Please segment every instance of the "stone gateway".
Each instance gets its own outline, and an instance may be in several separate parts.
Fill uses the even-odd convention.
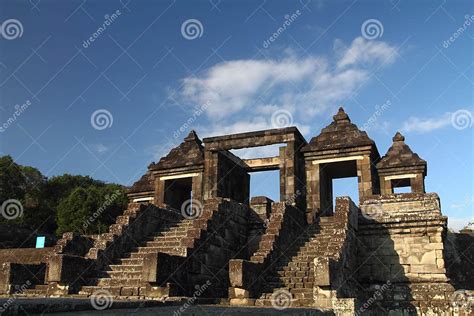
[[[0,295],[7,297],[88,297],[104,291],[116,301],[127,299],[171,301],[177,298],[186,298],[188,305],[204,302],[234,306],[266,306],[280,310],[296,307],[312,308],[338,315],[474,315],[474,254],[472,226],[457,234],[447,231],[447,218],[442,215],[439,197],[436,193],[425,193],[427,162],[414,153],[405,142],[405,137],[397,132],[387,153],[381,157],[374,141],[354,124],[341,107],[330,124],[308,142],[295,127],[267,130],[200,139],[194,131],[164,157],[149,166],[147,171],[128,191],[130,203],[107,232],[99,235],[77,235],[67,232],[54,247],[28,251],[21,249],[0,250]],[[279,171],[279,202],[264,196],[250,197],[250,173],[268,170]],[[333,179],[357,177],[359,201],[333,196]],[[281,146],[276,156],[251,159],[240,158],[231,150],[276,144]],[[399,187],[409,187],[410,193],[393,193]]]

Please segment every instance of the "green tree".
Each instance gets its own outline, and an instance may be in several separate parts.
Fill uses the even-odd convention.
[[[0,202],[2,203],[6,200],[11,199],[15,199],[20,200],[24,197],[25,193],[25,178],[22,173],[20,167],[13,160],[10,156],[4,156],[0,158]]]
[[[50,207],[50,203],[45,193],[45,186],[47,182],[47,178],[37,169],[29,166],[22,166],[14,162],[10,156],[0,157],[0,203],[10,199],[14,199],[20,202],[23,212],[18,218],[10,219],[0,218],[0,222],[10,226],[15,225],[39,231],[41,233],[53,233],[56,227],[54,211]]]
[[[83,188],[87,188],[93,185],[96,186],[103,186],[104,184],[102,181],[95,180],[88,176],[64,174],[60,176],[56,176],[49,179],[46,185],[45,192],[49,199],[53,204],[52,205],[55,209],[62,199],[68,197],[72,191],[79,187]]]
[[[86,188],[79,187],[73,190],[68,197],[64,198],[59,204],[57,210],[57,225],[58,223],[57,233],[61,234],[65,232],[75,232],[85,234],[103,233],[107,231],[109,225],[115,222],[115,218],[122,213],[127,203],[127,198],[123,188],[119,185],[109,184],[110,185],[95,186],[93,185]]]
[[[48,179],[37,169],[29,166],[23,166],[16,164],[10,156],[2,156],[0,160],[0,204],[7,200],[12,199],[20,201],[23,209],[23,215],[15,219],[6,219],[0,216],[0,223],[10,226],[14,225],[36,230],[40,233],[62,233],[68,231],[80,233],[93,233],[104,232],[114,222],[116,217],[121,214],[126,207],[128,202],[124,188],[116,184],[107,184],[101,181],[95,180],[88,176],[66,174]]]

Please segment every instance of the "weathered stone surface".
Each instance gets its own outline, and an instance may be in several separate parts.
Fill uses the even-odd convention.
[[[260,306],[323,307],[337,315],[468,315],[470,310],[459,311],[460,299],[469,299],[474,282],[473,231],[467,227],[461,235],[447,233],[447,218],[442,215],[438,195],[424,192],[426,163],[405,144],[403,135],[397,133],[387,154],[381,159],[374,142],[350,120],[341,108],[332,123],[308,143],[295,127],[206,138],[203,145],[194,131],[182,143],[156,164],[152,164],[147,172],[129,191],[130,200],[153,203],[131,203],[105,234],[82,236],[66,233],[53,248],[37,251],[18,250],[0,251],[0,294],[8,295],[34,274],[33,283],[21,293],[25,296],[49,296],[92,295],[103,289],[116,299],[151,298],[170,302],[179,297],[238,305]],[[265,197],[250,197],[250,172],[279,169],[280,202],[274,202]],[[359,207],[346,197],[333,197],[332,180],[346,177],[358,177]],[[283,144],[278,150],[278,156],[240,159],[231,149]],[[411,185],[412,193],[393,194],[393,187]],[[184,203],[193,203],[194,217],[182,211]]]

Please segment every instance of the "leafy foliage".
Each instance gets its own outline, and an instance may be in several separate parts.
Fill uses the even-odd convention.
[[[107,184],[87,176],[65,174],[48,179],[42,175],[40,171],[35,168],[16,164],[10,156],[2,156],[0,160],[0,204],[9,199],[15,199],[21,202],[24,211],[22,216],[12,220],[7,220],[0,216],[0,224],[15,225],[32,229],[42,233],[55,233],[59,234],[70,231],[83,234],[89,234],[105,232],[107,228],[126,207],[127,201],[125,190],[122,186],[115,184]]]
[[[109,225],[115,221],[116,216],[120,214],[127,204],[127,199],[123,192],[121,187],[112,184],[108,185],[96,186],[92,185],[86,188],[78,187],[71,192],[66,198],[62,199],[58,206],[57,211],[58,233],[73,231],[85,234],[100,233],[105,232]]]

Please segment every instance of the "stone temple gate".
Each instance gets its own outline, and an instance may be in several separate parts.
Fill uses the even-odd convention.
[[[472,315],[474,278],[473,233],[468,228],[458,235],[447,231],[447,218],[442,215],[437,193],[425,193],[426,162],[411,150],[400,133],[396,133],[386,154],[381,157],[374,141],[354,124],[341,107],[330,124],[307,143],[296,127],[282,128],[199,139],[193,130],[183,142],[156,163],[152,163],[145,174],[129,189],[129,206],[105,234],[91,236],[66,233],[54,247],[39,251],[15,249],[3,254],[0,282],[0,295],[12,295],[16,286],[30,280],[31,286],[20,295],[41,297],[60,296],[88,297],[101,289],[117,299],[149,299],[167,301],[196,296],[196,288],[207,285],[199,294],[199,299],[218,304],[285,307],[303,306],[326,310],[338,315]],[[250,197],[250,173],[265,170],[279,170],[280,200],[275,202],[264,196]],[[333,197],[333,179],[357,177],[359,200],[354,202],[346,197]],[[241,159],[230,150],[280,144],[278,156]],[[395,194],[394,189],[408,186],[411,192]],[[195,212],[184,212],[190,204]]]

